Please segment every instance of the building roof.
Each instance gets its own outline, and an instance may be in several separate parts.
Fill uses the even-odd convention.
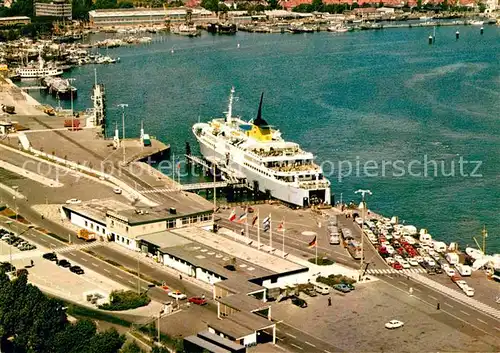
[[[195,241],[213,249],[217,252],[225,253],[238,259],[244,259],[248,268],[253,267],[255,270],[260,268],[265,271],[267,275],[272,274],[278,274],[297,271],[307,271],[308,268],[277,256],[256,249],[247,245],[227,238],[221,235],[212,233],[199,228],[190,227],[171,230],[175,233]],[[259,275],[256,270],[253,278],[265,277],[265,275]],[[221,229],[218,233],[223,233],[225,229]]]
[[[191,216],[210,213],[213,211],[213,205],[199,196],[188,192],[172,192],[165,195],[164,204],[157,207],[141,207],[116,210],[107,213],[112,216],[114,216],[128,222],[131,226],[180,218],[187,216]],[[174,208],[177,212],[174,214],[170,212],[170,208]]]
[[[137,8],[133,8],[131,9],[101,9],[89,11],[89,17],[97,18],[102,17],[125,17],[148,16],[159,16],[182,15],[186,15],[188,8],[173,8],[165,9],[161,8],[157,9]],[[202,8],[195,8],[193,9],[189,9],[193,15],[208,15],[212,14],[212,12]]]
[[[250,312],[267,309],[270,305],[255,298],[242,293],[236,294],[223,297],[216,300],[224,305],[228,306],[236,310]]]
[[[236,277],[240,276],[242,283],[251,278],[256,277],[261,277],[270,275],[275,273],[270,270],[256,266],[237,257],[234,267],[236,271],[232,271],[224,267],[230,264],[234,256],[196,242],[192,240],[192,243],[184,245],[161,248],[161,252],[183,260],[195,266],[202,268],[226,278]]]
[[[63,209],[67,209],[84,217],[90,218],[104,225],[106,224],[106,215],[108,211],[113,210],[127,210],[125,209],[133,210],[134,208],[126,204],[113,200],[92,200],[88,201],[85,201],[80,204],[74,205],[63,205]]]
[[[197,336],[204,339],[212,341],[217,342],[217,345],[231,349],[232,351],[236,351],[240,350],[244,348],[245,347],[225,338],[215,334],[207,330],[196,333],[198,334],[197,335]]]
[[[217,353],[230,353],[231,351],[225,349],[201,338],[193,335],[194,336],[189,336],[184,338],[184,340],[192,343],[204,349],[204,351],[206,350],[210,352]]]
[[[250,329],[254,331],[261,330],[275,325],[274,322],[263,317],[253,313],[241,312],[236,313],[232,314],[226,318],[232,321]]]
[[[191,241],[185,238],[179,236],[168,231],[160,231],[162,232],[153,233],[145,235],[139,236],[136,238],[147,242],[155,245],[160,248],[176,246],[189,244],[193,243]]]
[[[240,277],[232,277],[222,281],[216,282],[214,285],[217,287],[222,288],[234,294],[239,293],[249,294],[261,291],[265,289],[265,288],[257,284],[255,284],[247,280]]]
[[[215,329],[218,332],[220,332],[232,339],[237,340],[253,334],[255,333],[255,331],[247,327],[241,325],[227,318],[225,319],[213,319],[208,322],[208,327]]]

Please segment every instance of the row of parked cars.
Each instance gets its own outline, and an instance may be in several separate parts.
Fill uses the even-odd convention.
[[[51,253],[46,253],[42,255],[43,258],[47,260],[55,262],[58,266],[65,268],[69,268],[70,271],[74,273],[79,275],[84,274],[84,270],[79,266],[72,266],[70,262],[64,259],[58,259],[57,254],[53,252],[49,252]]]
[[[0,239],[8,244],[17,248],[22,251],[24,251],[33,250],[37,248],[36,246],[21,238],[15,235],[15,234],[4,229],[0,229]]]

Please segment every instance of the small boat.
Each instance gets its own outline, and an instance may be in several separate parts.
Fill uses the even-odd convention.
[[[349,31],[349,28],[341,24],[338,24],[330,26],[327,29],[327,31],[331,32],[340,33],[344,33]]]
[[[477,249],[468,247],[468,248],[465,249],[466,254],[473,258],[475,260],[476,260],[480,259],[484,257],[484,253],[481,251]]]
[[[484,21],[476,20],[472,20],[467,23],[471,25],[482,26],[484,23]]]
[[[175,34],[191,37],[196,37],[201,35],[201,31],[197,29],[195,25],[191,25],[183,24],[184,25],[180,25],[177,29],[172,32]]]

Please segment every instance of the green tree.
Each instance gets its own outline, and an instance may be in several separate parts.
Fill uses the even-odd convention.
[[[278,0],[267,0],[268,5],[268,9],[273,10],[277,9],[281,9],[282,7],[279,3],[281,2]]]
[[[422,0],[417,0],[417,7],[419,10],[422,6]]]
[[[322,0],[312,0],[312,4],[313,11],[321,11],[322,7],[323,9],[323,4]]]
[[[85,352],[88,342],[96,333],[96,327],[95,323],[87,319],[77,321],[75,324],[66,326],[65,330],[58,333],[54,339],[53,352],[56,353],[81,353]]]
[[[104,332],[94,335],[89,341],[87,353],[116,353],[121,348],[125,341],[125,337],[118,334],[117,330],[113,328]]]
[[[210,11],[212,11],[218,13],[220,9],[219,6],[219,0],[202,0],[201,2],[201,6],[206,9]]]
[[[124,345],[122,349],[121,348],[120,353],[144,353],[144,351],[140,349],[135,340],[133,341],[128,343]]]
[[[168,351],[167,349],[162,347],[154,346],[152,349],[151,353],[169,353],[169,349]]]
[[[476,5],[478,5],[478,9],[480,13],[484,13],[486,9],[486,5],[482,2],[480,2]]]
[[[133,8],[134,6],[132,2],[127,1],[123,1],[119,3],[118,7],[121,8]],[[157,1],[159,1],[160,3],[162,2],[158,0],[157,0],[153,0],[152,5],[152,7],[160,7],[163,5],[157,6],[153,5],[157,3]]]

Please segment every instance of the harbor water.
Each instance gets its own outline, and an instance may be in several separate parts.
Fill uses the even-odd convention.
[[[479,237],[484,224],[489,229],[488,252],[500,252],[500,223],[497,216],[500,203],[500,27],[486,26],[483,35],[476,26],[437,27],[435,44],[427,42],[433,28],[391,29],[348,33],[270,34],[238,33],[234,36],[214,36],[205,34],[200,38],[188,38],[171,35],[154,35],[153,44],[109,49],[107,54],[122,59],[118,64],[97,65],[98,80],[106,85],[108,108],[108,128],[121,123],[121,111],[116,104],[125,103],[127,136],[138,136],[142,119],[146,132],[172,145],[172,153],[184,155],[187,140],[196,151],[196,144],[190,127],[199,120],[206,120],[225,111],[230,87],[235,86],[237,99],[233,112],[247,120],[255,117],[261,92],[265,92],[263,115],[268,122],[280,129],[286,139],[300,143],[303,148],[314,153],[331,181],[336,200],[360,202],[354,191],[360,188],[369,189],[374,193],[367,199],[369,208],[385,215],[397,215],[408,224],[426,228],[437,239],[473,245],[472,236]],[[74,107],[81,110],[90,106],[90,93],[94,78],[94,65],[76,67],[64,76],[76,78],[73,84],[80,90]],[[53,97],[32,91],[35,99],[58,106]],[[460,38],[456,41],[455,32],[460,29]]]

